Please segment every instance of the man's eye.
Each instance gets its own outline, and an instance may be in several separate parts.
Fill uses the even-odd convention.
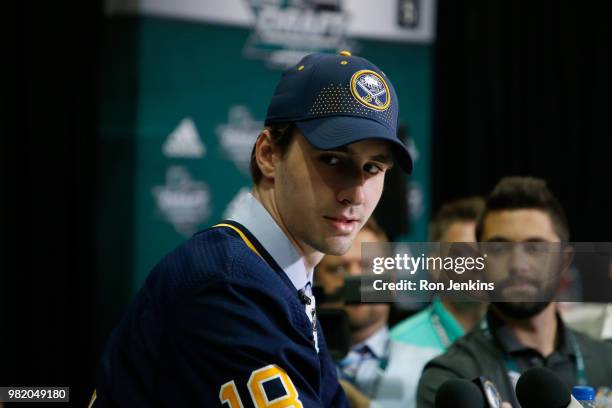
[[[502,242],[496,242],[495,241],[487,243],[486,247],[487,251],[493,254],[497,255],[501,255],[502,253],[506,253],[510,249],[510,245],[508,243]]]
[[[321,156],[321,160],[326,164],[332,166],[334,166],[340,164],[340,160],[338,157],[330,155],[323,155],[325,156]]]
[[[367,164],[364,166],[364,170],[368,173],[373,175],[377,174],[382,171],[383,171],[381,168],[375,165],[371,164]]]
[[[345,266],[341,264],[339,265],[335,265],[330,267],[329,270],[331,273],[336,274],[345,274],[346,270]]]

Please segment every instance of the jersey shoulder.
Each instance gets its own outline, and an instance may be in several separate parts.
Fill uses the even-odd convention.
[[[145,283],[148,290],[158,295],[160,300],[164,298],[167,300],[180,299],[182,295],[188,292],[201,290],[213,285],[217,285],[239,280],[246,274],[244,264],[246,263],[256,269],[268,268],[264,261],[257,256],[234,231],[227,228],[209,228],[196,234],[166,255],[160,261],[152,270]]]

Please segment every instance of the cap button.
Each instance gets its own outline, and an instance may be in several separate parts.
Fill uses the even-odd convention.
[[[343,50],[339,52],[339,55],[344,56],[350,56],[352,55],[350,51],[347,50]]]

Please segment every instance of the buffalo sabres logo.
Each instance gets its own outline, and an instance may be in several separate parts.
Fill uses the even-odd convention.
[[[378,110],[384,110],[388,108],[390,103],[390,93],[387,84],[381,75],[371,70],[361,70],[352,75],[351,82],[351,91],[354,97],[361,103],[370,108]]]

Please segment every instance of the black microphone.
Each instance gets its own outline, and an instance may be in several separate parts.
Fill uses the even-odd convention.
[[[517,383],[516,388],[516,394],[522,408],[579,408],[583,407],[571,394],[569,387],[551,370],[543,367],[530,368],[522,374]]]
[[[451,379],[442,384],[438,390],[435,397],[435,408],[485,408],[485,402],[481,391],[476,384],[464,379]]]

